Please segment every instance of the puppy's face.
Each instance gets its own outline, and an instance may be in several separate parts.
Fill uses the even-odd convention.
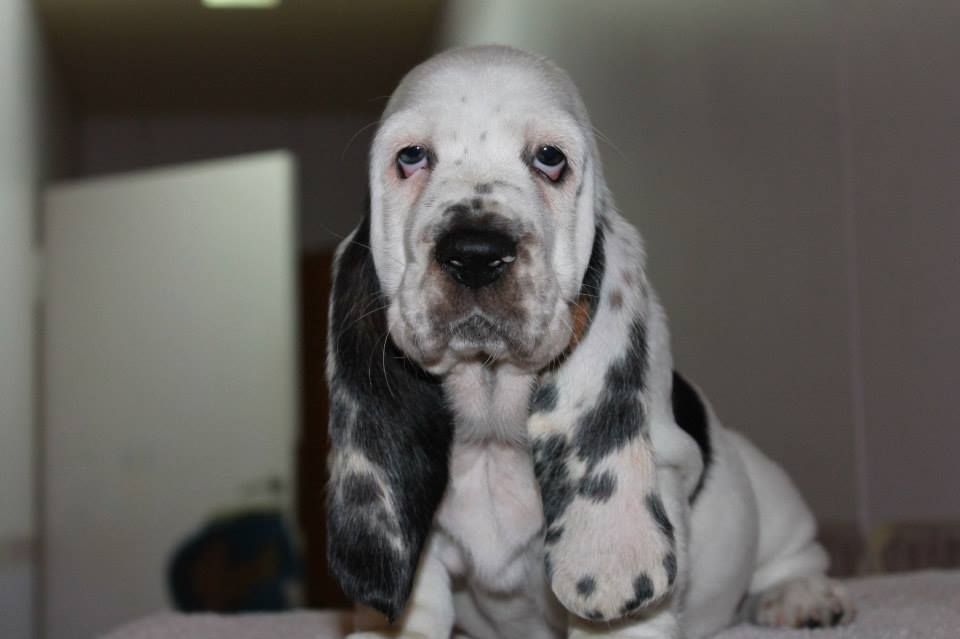
[[[464,361],[508,362],[524,369],[539,369],[562,352],[574,336],[581,282],[589,260],[594,232],[594,142],[580,101],[568,78],[557,69],[527,57],[512,59],[501,54],[488,59],[445,57],[441,63],[425,63],[406,78],[392,98],[371,150],[371,248],[388,307],[389,332],[398,346],[430,372],[441,374]]]

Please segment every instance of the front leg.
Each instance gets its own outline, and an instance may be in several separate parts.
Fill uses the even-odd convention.
[[[404,611],[394,624],[389,624],[384,616],[372,609],[359,605],[355,616],[354,631],[346,639],[449,639],[454,625],[454,606],[449,573],[439,557],[435,542],[431,541],[424,553],[410,598]]]
[[[528,429],[546,522],[545,555],[546,580],[562,605],[570,612],[585,620],[611,622],[660,605],[675,590],[680,566],[678,528],[658,479],[658,464],[674,465],[673,452],[654,448],[654,421],[673,422],[670,407],[671,362],[664,316],[642,273],[643,251],[635,230],[617,219],[601,219],[594,240],[594,248],[574,314],[570,351],[555,367],[545,372],[532,398]]]
[[[669,595],[655,601],[650,600],[616,622],[594,621],[570,615],[568,639],[604,638],[609,639],[680,639],[685,636],[678,615],[687,581],[688,571],[687,541],[688,537],[689,509],[687,500],[683,496],[683,484],[677,472],[671,468],[657,470],[657,481],[669,521],[675,522],[673,535],[675,550],[668,552],[675,560],[675,565],[669,566],[667,579],[672,589]]]
[[[649,442],[642,438],[592,463],[579,458],[566,435],[549,431],[534,438],[535,469],[541,488],[546,522],[545,549],[546,573],[553,592],[568,611],[590,620],[615,620],[660,601],[670,592],[676,579],[678,567],[675,545],[676,530],[668,515],[657,485],[655,464]]]

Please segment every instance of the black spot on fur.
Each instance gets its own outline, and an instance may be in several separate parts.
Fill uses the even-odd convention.
[[[611,309],[615,310],[619,310],[623,305],[623,295],[620,289],[615,289],[610,292],[608,297],[608,301]]]
[[[340,497],[345,504],[352,506],[362,506],[372,504],[382,497],[381,489],[373,478],[369,476],[360,474],[351,474],[341,480],[341,486]]]
[[[479,195],[490,194],[493,190],[493,183],[483,183],[475,185],[474,192]]]
[[[548,583],[552,582],[553,574],[554,574],[553,565],[551,554],[548,551],[544,556],[544,566],[546,579]]]
[[[444,216],[450,216],[456,218],[469,216],[470,210],[467,206],[461,203],[457,203],[447,206],[444,212]]]
[[[573,442],[579,458],[592,465],[610,453],[620,449],[639,434],[645,427],[646,414],[640,395],[645,386],[647,359],[646,328],[642,317],[633,321],[626,352],[607,369],[601,394],[593,407],[582,415],[578,422]]]
[[[383,513],[384,522],[369,516],[369,507],[327,495],[328,555],[331,570],[348,597],[395,618],[401,613],[410,592],[421,550],[448,479],[448,459],[453,435],[453,416],[447,407],[440,382],[409,360],[388,336],[385,311],[370,312],[386,305],[369,249],[369,216],[364,219],[351,242],[344,249],[336,265],[332,297],[333,303],[329,341],[333,363],[330,382],[331,404],[330,430],[334,451],[355,448],[386,473],[396,508],[395,517]],[[384,532],[390,530],[398,532],[402,550],[387,542]],[[369,491],[362,489],[359,496],[368,496]]]
[[[615,476],[608,471],[593,475],[589,474],[584,476],[581,480],[579,488],[579,494],[595,502],[600,503],[608,501],[616,490],[617,482]]]
[[[636,610],[653,597],[654,591],[652,580],[645,573],[641,573],[634,581],[633,585],[634,589],[634,597],[626,602],[621,609],[621,614],[626,614]]]
[[[595,229],[594,239],[590,259],[580,287],[580,297],[587,300],[589,315],[591,321],[595,314],[599,301],[599,297],[606,266],[605,243],[605,233],[602,227],[598,225]]]
[[[596,609],[584,613],[584,617],[589,620],[596,621],[604,620],[605,616],[600,610]]]
[[[563,526],[552,526],[547,529],[544,540],[545,545],[555,545],[560,539],[564,532]]]
[[[667,576],[668,584],[672,585],[676,579],[677,571],[677,559],[675,553],[671,552],[663,558],[663,566]]]
[[[575,191],[574,206],[575,210],[579,208],[580,200],[584,190],[584,187],[588,173],[589,162],[588,158],[584,158],[581,164],[582,168],[579,175],[580,180],[577,186],[576,193]]]
[[[545,520],[549,527],[563,513],[572,501],[575,495],[574,486],[569,477],[566,461],[569,455],[566,439],[562,434],[554,434],[545,438],[539,439],[533,445],[534,471],[541,488],[541,495]]]
[[[661,499],[656,493],[649,493],[646,498],[646,505],[662,534],[672,541],[674,537],[674,531],[673,526],[668,517]]]
[[[483,202],[481,198],[478,197],[471,200],[471,207],[474,212],[478,212],[482,211],[483,207]]]
[[[674,370],[671,399],[674,416],[678,426],[694,439],[699,447],[703,463],[703,470],[694,489],[689,498],[691,504],[699,495],[705,482],[708,470],[712,463],[713,453],[709,433],[707,413],[704,404],[696,390],[678,373]]]
[[[546,382],[539,385],[531,396],[530,405],[530,413],[545,413],[553,411],[556,407],[558,402],[558,390],[554,382]]]
[[[594,578],[590,576],[585,576],[576,582],[576,587],[578,594],[582,597],[587,598],[592,595],[596,587],[596,583]]]
[[[481,133],[479,138],[481,142],[485,141],[487,139],[487,135],[488,135],[487,131],[485,131]]]

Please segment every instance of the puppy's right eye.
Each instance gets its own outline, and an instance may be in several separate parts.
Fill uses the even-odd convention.
[[[543,145],[535,150],[533,161],[533,167],[552,182],[557,182],[563,174],[567,164],[566,157],[562,151],[555,146],[549,145]]]
[[[426,167],[428,162],[426,149],[422,146],[409,146],[400,150],[397,156],[397,164],[403,178],[408,178],[419,170]]]

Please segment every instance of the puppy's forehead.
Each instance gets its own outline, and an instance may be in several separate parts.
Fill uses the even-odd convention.
[[[397,88],[388,104],[384,114],[385,119],[399,111],[415,110],[421,113],[448,113],[461,110],[492,109],[504,116],[511,113],[529,113],[532,108],[564,112],[581,123],[586,121],[586,113],[576,87],[564,71],[551,62],[528,53],[505,47],[477,47],[465,49],[456,49],[437,55],[410,71]]]

